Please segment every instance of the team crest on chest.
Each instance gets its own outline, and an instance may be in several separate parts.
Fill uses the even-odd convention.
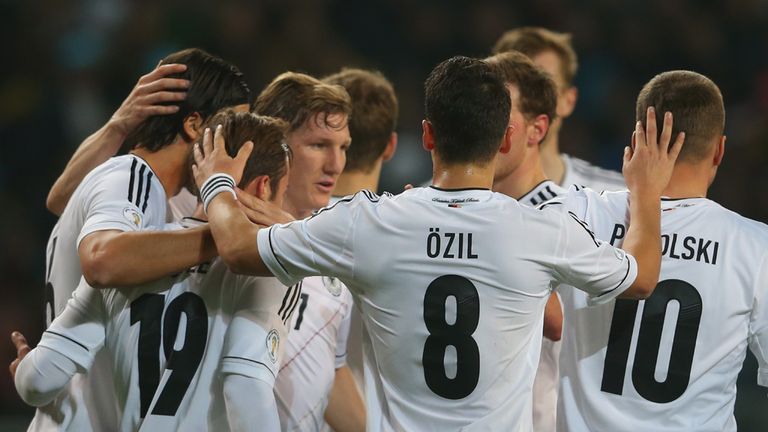
[[[267,352],[272,363],[277,363],[278,352],[280,341],[279,335],[276,329],[272,329],[268,334],[266,338],[266,342]]]
[[[323,276],[322,281],[329,293],[336,297],[340,296],[342,291],[342,284],[340,280],[334,277],[329,277]]]
[[[133,224],[137,227],[141,227],[141,216],[139,212],[134,209],[130,207],[126,207],[123,211],[123,215],[127,221]]]

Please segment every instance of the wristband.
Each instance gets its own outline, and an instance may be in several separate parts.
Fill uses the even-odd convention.
[[[235,181],[230,175],[223,173],[217,173],[210,176],[203,184],[200,189],[200,197],[204,206],[204,211],[207,215],[207,208],[214,197],[223,192],[230,192],[236,200],[235,185]]]

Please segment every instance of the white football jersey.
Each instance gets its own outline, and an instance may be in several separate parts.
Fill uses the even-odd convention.
[[[169,214],[168,221],[180,221],[185,218],[192,216],[195,212],[199,203],[198,197],[190,192],[186,188],[182,188],[178,194],[168,200],[168,204]]]
[[[115,380],[115,394],[120,411],[119,430],[165,431],[170,430],[227,430],[228,426],[222,390],[222,373],[234,373],[261,380],[272,386],[281,360],[290,312],[298,304],[299,286],[288,289],[273,278],[261,278],[232,274],[219,259],[191,269],[187,278],[174,284],[171,278],[128,289],[93,289],[83,282],[64,311],[44,334],[40,344],[69,358],[85,371],[92,366],[95,354],[104,346],[109,353]]]
[[[543,337],[538,366],[536,372],[532,390],[532,401],[533,415],[532,420],[534,432],[553,432],[555,428],[555,422],[557,402],[557,389],[559,377],[558,368],[558,360],[561,342]],[[535,207],[567,192],[568,191],[550,180],[544,180],[518,200],[522,204]]]
[[[139,156],[125,155],[110,159],[91,171],[83,180],[73,194],[50,236],[47,244],[45,307],[46,323],[50,324],[63,310],[79,283],[82,275],[78,252],[78,246],[81,239],[91,233],[103,230],[136,231],[161,227],[166,218],[166,197],[163,187],[149,166]],[[115,429],[116,408],[112,402],[114,390],[106,358],[98,358],[89,376],[76,374],[66,390],[59,395],[53,403],[37,410],[30,426],[29,431],[78,431]]]
[[[768,227],[743,217],[705,198],[662,200],[662,261],[660,281],[651,297],[644,301],[617,300],[588,309],[585,296],[573,290],[562,290],[565,321],[561,359],[561,383],[558,407],[558,431],[736,431],[736,423],[733,415],[737,377],[749,346],[759,361],[758,384],[768,384]],[[626,233],[628,214],[628,195],[627,191],[598,194],[592,190],[575,198],[569,193],[564,207],[585,219],[598,237],[620,246]]]
[[[366,403],[377,415],[368,418],[368,430],[489,430],[531,430],[531,386],[539,352],[544,305],[554,283],[568,281],[590,293],[594,303],[605,302],[627,289],[637,276],[634,258],[594,238],[577,219],[549,210],[542,211],[522,206],[514,199],[483,189],[442,190],[432,187],[412,189],[394,197],[362,191],[307,219],[258,231],[258,247],[263,260],[280,281],[293,283],[303,277],[321,274],[340,278],[352,292],[364,318],[371,345],[376,381],[371,389],[366,382]]]
[[[303,279],[301,283],[301,294],[300,301],[292,318],[291,329],[285,349],[285,359],[278,374],[275,386],[275,393],[281,425],[283,431],[321,431],[325,425],[324,413],[328,403],[328,397],[334,381],[336,369],[346,364],[347,344],[352,306],[352,298],[348,289],[336,278],[315,276]]]
[[[576,185],[582,187],[588,187],[598,191],[606,190],[610,191],[623,190],[627,188],[623,177],[621,173],[616,171],[605,169],[594,165],[584,160],[562,153],[560,155],[561,159],[565,165],[565,173],[562,181],[561,186],[567,188],[572,185]]]

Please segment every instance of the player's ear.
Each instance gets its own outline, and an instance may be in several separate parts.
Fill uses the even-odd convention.
[[[425,119],[426,120],[422,120],[422,131],[423,129],[422,138],[422,143],[424,149],[431,152],[435,148],[434,139],[434,131],[433,127],[429,121]]]
[[[513,126],[507,126],[507,127],[499,149],[499,152],[503,154],[509,153],[512,147],[513,139],[513,134],[514,130]]]
[[[271,198],[273,192],[272,192],[270,184],[270,179],[268,175],[261,175],[256,177],[247,184],[243,189],[246,193],[268,202]]]
[[[184,139],[188,142],[193,142],[198,140],[202,136],[202,132],[201,134],[203,120],[201,115],[197,112],[193,112],[186,117],[183,122],[183,127]]]
[[[546,135],[549,128],[549,118],[545,113],[540,115],[536,116],[531,124],[532,129],[532,133],[529,137],[528,144],[530,146],[538,146],[542,142]]]
[[[397,147],[398,137],[397,132],[392,132],[387,144],[382,155],[382,160],[385,162],[391,160],[395,153]]]
[[[561,118],[565,118],[571,115],[575,107],[578,97],[578,90],[575,86],[571,86],[564,90],[563,89],[562,95],[558,99],[557,115]]]
[[[726,137],[727,136],[723,135],[718,142],[713,160],[713,166],[719,166],[722,162],[724,156],[725,148]]]

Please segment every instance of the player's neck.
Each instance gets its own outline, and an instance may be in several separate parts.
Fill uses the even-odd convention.
[[[184,183],[185,177],[187,171],[185,168],[188,161],[189,144],[179,140],[155,152],[140,147],[132,150],[132,153],[146,161],[162,185],[166,195],[169,198],[175,196],[180,190]]]
[[[376,192],[378,187],[381,169],[381,161],[378,161],[369,172],[360,171],[344,172],[340,175],[333,191],[333,196],[345,196],[354,194],[363,189],[367,189]]]
[[[306,209],[302,206],[298,206],[286,195],[283,205],[283,210],[294,216],[297,220],[306,218],[310,216],[315,209]]]
[[[432,185],[444,189],[486,188],[491,189],[493,182],[493,176],[495,165],[495,161],[487,164],[484,166],[473,164],[456,164],[446,165],[433,157],[433,172]]]
[[[565,174],[565,164],[560,156],[557,130],[550,130],[544,142],[542,142],[540,148],[540,153],[541,165],[547,178],[550,179],[559,185],[562,184]]]
[[[663,196],[672,198],[706,197],[709,186],[711,182],[711,167],[682,163],[678,163],[675,168],[667,188],[663,192]]]
[[[493,186],[493,190],[516,199],[519,199],[532,190],[543,181],[548,180],[542,168],[540,158],[533,155],[522,162],[514,171],[504,178],[494,181]]]

